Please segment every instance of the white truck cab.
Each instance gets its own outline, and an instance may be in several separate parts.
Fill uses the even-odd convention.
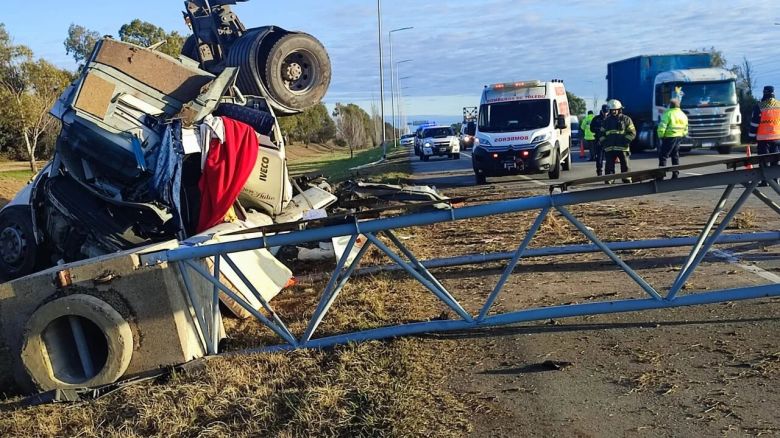
[[[564,84],[559,79],[546,82],[534,80],[510,83],[500,83],[486,86],[482,95],[477,126],[475,146],[472,155],[472,161],[477,183],[484,184],[487,177],[520,174],[533,174],[547,172],[550,179],[558,179],[562,170],[569,170],[571,166],[571,141],[570,111]]]
[[[708,148],[715,149],[722,154],[728,154],[734,146],[741,144],[741,115],[736,84],[737,77],[733,72],[720,68],[699,68],[697,69],[674,70],[661,73],[656,76],[654,87],[654,121],[657,126],[671,99],[675,98],[680,100],[682,110],[687,114],[689,121],[689,135],[682,141],[681,150],[687,150],[694,148]]]

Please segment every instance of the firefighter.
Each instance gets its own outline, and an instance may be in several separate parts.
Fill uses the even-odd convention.
[[[621,102],[615,99],[608,101],[609,116],[605,119],[600,131],[600,144],[603,149],[606,162],[605,171],[606,176],[615,174],[615,160],[620,160],[621,173],[625,173],[629,172],[630,143],[636,138],[636,131],[632,120],[627,115],[623,114],[623,107]],[[622,178],[623,183],[632,183],[631,178]],[[605,184],[612,184],[614,181],[608,180]]]
[[[780,152],[780,101],[776,100],[773,86],[765,86],[763,90],[763,95],[762,99],[753,109],[750,132],[750,137],[757,139],[757,146],[758,154],[761,155]],[[777,160],[773,160],[770,165],[778,165]],[[760,185],[765,186],[768,184],[764,181]]]
[[[595,135],[591,129],[591,123],[594,118],[594,114],[592,110],[587,112],[587,114],[581,123],[581,127],[584,134],[585,149],[588,149],[590,156],[589,161],[595,161],[595,152],[593,148],[593,144],[595,139]]]
[[[605,103],[602,107],[599,115],[595,116],[590,123],[589,127],[594,136],[591,153],[592,160],[596,161],[596,170],[598,176],[602,176],[603,172],[604,152],[599,140],[601,128],[602,128],[604,120],[608,115],[608,107]]]
[[[659,151],[659,167],[666,167],[668,159],[671,157],[672,165],[677,166],[680,164],[679,159],[679,150],[682,139],[688,135],[688,119],[684,112],[680,109],[680,101],[677,99],[672,99],[668,108],[663,115],[657,129],[658,138],[661,139],[661,147]],[[679,171],[674,170],[671,177],[675,179],[679,177]]]

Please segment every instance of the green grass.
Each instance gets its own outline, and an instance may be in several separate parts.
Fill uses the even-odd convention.
[[[390,146],[387,150],[389,162],[375,168],[352,171],[352,168],[375,162],[382,158],[383,149],[379,147],[356,152],[352,159],[347,149],[330,154],[314,157],[307,159],[292,161],[288,163],[290,173],[294,176],[314,173],[324,175],[332,182],[337,182],[352,178],[366,178],[383,180],[385,174],[392,174],[392,179],[398,179],[409,173],[399,166],[400,164],[394,157],[406,152]]]
[[[34,176],[34,173],[28,170],[16,170],[10,171],[0,172],[0,178],[14,179],[17,180],[26,181],[30,179]]]

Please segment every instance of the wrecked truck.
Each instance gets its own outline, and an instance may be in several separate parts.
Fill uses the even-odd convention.
[[[330,81],[330,63],[323,47],[314,37],[273,27],[246,29],[229,7],[241,0],[185,1],[185,16],[194,31],[178,59],[153,50],[107,38],[99,41],[77,79],[61,96],[50,113],[63,123],[52,160],[0,213],[0,277],[8,281],[54,265],[86,259],[174,239],[182,241],[226,221],[244,220],[256,225],[267,225],[283,214],[294,194],[287,172],[283,138],[275,114],[293,114],[321,101]]]

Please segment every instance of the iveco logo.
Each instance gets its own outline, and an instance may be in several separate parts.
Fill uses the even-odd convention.
[[[262,157],[261,163],[260,174],[259,179],[264,182],[267,182],[268,177],[270,160],[266,157]]]

